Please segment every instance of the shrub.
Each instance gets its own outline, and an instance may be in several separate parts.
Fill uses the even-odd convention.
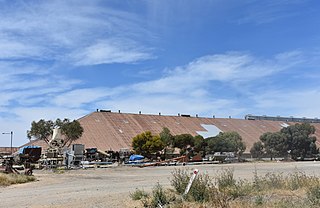
[[[189,172],[191,171],[179,169],[175,169],[172,173],[171,185],[172,185],[177,192],[179,194],[183,194],[185,190],[190,179],[190,176]]]
[[[319,184],[319,180],[317,177],[313,176],[308,176],[304,173],[299,171],[295,171],[294,173],[290,174],[287,181],[287,185],[290,190],[296,190],[300,188],[306,188]]]
[[[308,188],[307,193],[307,197],[309,201],[310,201],[312,205],[320,205],[320,185],[318,184],[314,186]]]
[[[302,172],[296,171],[286,176],[281,173],[268,173],[263,176],[259,176],[255,171],[253,180],[235,180],[233,169],[225,169],[220,172],[212,179],[207,174],[199,173],[195,179],[188,194],[183,198],[181,197],[184,193],[186,187],[190,179],[192,171],[177,169],[172,174],[171,184],[175,189],[167,192],[158,183],[154,188],[151,196],[147,197],[140,197],[144,207],[158,207],[159,202],[167,207],[183,208],[196,207],[194,208],[215,207],[223,208],[236,207],[246,207],[250,208],[257,207],[277,207],[281,208],[288,207],[294,208],[311,207],[320,207],[320,181],[318,177],[312,176],[308,176]],[[141,192],[136,195],[143,195]]]
[[[29,182],[34,181],[37,179],[33,176],[29,176],[21,174],[0,174],[0,186],[6,186],[14,184],[26,183]]]
[[[140,200],[144,198],[146,198],[150,195],[148,193],[143,190],[137,189],[132,193],[130,193],[130,198],[133,200]]]
[[[168,200],[165,192],[162,186],[158,183],[157,183],[153,189],[152,194],[151,207],[158,207],[158,203],[159,204],[163,205],[168,204],[169,201]]]
[[[226,169],[222,171],[216,176],[216,184],[218,185],[219,189],[219,190],[223,190],[228,188],[233,187],[236,185],[236,180],[234,178],[234,174],[233,176],[234,170],[232,169]]]
[[[206,174],[198,174],[193,183],[188,194],[188,196],[192,198],[193,201],[200,202],[208,201],[209,199],[209,190],[213,188],[213,184],[212,184],[210,179],[208,175]]]
[[[183,197],[189,201],[203,202],[209,200],[209,190],[214,187],[213,186],[210,177],[206,174],[199,173],[197,176],[194,180],[188,194]],[[177,193],[181,195],[184,194],[186,188],[191,176],[192,171],[188,170],[189,169],[185,170],[177,169],[172,173],[173,178],[171,180],[171,184],[177,192]]]

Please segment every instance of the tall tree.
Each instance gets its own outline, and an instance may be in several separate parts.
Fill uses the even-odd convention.
[[[217,152],[233,152],[239,155],[241,155],[244,151],[246,148],[245,144],[243,143],[242,138],[237,132],[220,132],[216,137],[212,137],[207,139],[208,145],[208,151],[212,153]]]
[[[173,145],[174,139],[174,138],[170,131],[167,127],[163,127],[163,128],[159,135],[162,142],[163,142],[164,146],[164,159],[166,159],[167,151],[170,147],[171,146]]]
[[[315,154],[318,153],[318,149],[317,149],[315,144],[316,140],[316,136],[313,136],[315,132],[315,127],[311,125],[308,123],[303,123],[301,124],[297,124],[281,129],[281,133],[285,135],[287,148],[290,153],[290,154],[293,159],[297,159],[299,157],[303,158],[309,155]]]
[[[33,121],[31,124],[31,129],[27,131],[27,136],[30,140],[33,136],[34,137],[38,139],[43,140],[47,143],[49,143],[49,138],[51,134],[52,136],[54,126],[54,122],[53,122],[50,120],[47,121],[43,119],[42,119],[38,121],[39,122]]]
[[[174,136],[174,147],[177,147],[181,149],[180,153],[182,154],[186,153],[186,152],[188,148],[189,147],[193,147],[194,145],[194,137],[192,135],[188,134],[182,134]]]
[[[276,156],[285,156],[285,155],[287,151],[286,138],[284,134],[280,132],[267,132],[260,136],[260,140],[263,142],[266,152],[266,153],[270,155],[271,160]]]
[[[198,135],[194,137],[194,151],[197,153],[201,153],[202,156],[206,156],[205,155],[207,144],[206,140],[200,135]]]
[[[144,156],[149,156],[152,154],[162,150],[164,147],[164,143],[161,141],[160,136],[156,135],[151,135],[153,134],[149,131],[147,131],[135,136],[132,140],[132,147],[136,154],[140,154]]]
[[[169,146],[173,144],[174,138],[170,131],[167,127],[163,127],[163,128],[159,135],[163,143],[167,146]]]
[[[255,142],[250,150],[251,156],[252,154],[252,157],[256,158],[261,159],[261,158],[264,153],[264,147],[262,142],[260,141],[256,142]]]
[[[42,119],[38,121],[39,122],[33,121],[31,124],[31,128],[27,133],[28,138],[30,139],[34,137],[38,139],[43,140],[47,143],[49,143],[50,136],[52,135],[54,127],[55,128],[60,128],[63,135],[65,136],[63,145],[68,145],[68,146],[74,141],[81,137],[83,132],[83,129],[81,125],[77,120],[73,120],[71,123],[69,119],[63,119],[65,120],[58,119],[54,122],[50,120],[47,121],[43,119]]]
[[[74,120],[72,122],[68,119],[65,119],[59,124],[63,135],[65,135],[65,140],[64,145],[66,145],[69,147],[71,144],[73,142],[81,137],[84,130],[83,129],[83,128],[79,122],[80,121]]]

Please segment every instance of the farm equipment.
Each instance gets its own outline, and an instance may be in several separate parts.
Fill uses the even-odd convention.
[[[25,169],[24,174],[27,175],[32,175],[34,166],[32,164],[37,162],[40,159],[41,155],[41,147],[37,146],[27,146],[20,148],[18,152],[12,155],[7,156],[3,156],[2,161],[2,169],[0,166],[0,172],[7,173],[21,174],[18,170],[18,169],[22,168],[24,171]]]

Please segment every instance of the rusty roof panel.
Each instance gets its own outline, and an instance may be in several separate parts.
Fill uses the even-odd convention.
[[[146,131],[150,131],[154,134],[158,134],[162,131],[163,127],[167,127],[173,135],[188,133],[194,136],[197,135],[197,131],[207,131],[200,125],[203,124],[215,126],[224,132],[231,131],[236,131],[241,135],[247,147],[245,152],[249,152],[254,142],[258,141],[261,135],[266,132],[274,132],[279,131],[282,127],[283,121],[250,120],[226,118],[213,118],[191,117],[174,116],[154,115],[120,113],[105,112],[94,112],[79,119],[78,119],[84,129],[83,136],[74,143],[84,144],[85,148],[96,147],[101,150],[118,150],[121,148],[131,148],[131,144],[132,138],[141,133]],[[313,123],[317,130],[315,135],[320,139],[320,124]],[[285,122],[290,125],[295,123]],[[319,139],[316,144],[320,144]],[[35,143],[35,145],[42,145]]]

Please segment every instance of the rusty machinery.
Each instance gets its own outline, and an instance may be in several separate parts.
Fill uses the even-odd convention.
[[[65,145],[64,141],[62,137],[61,131],[59,128],[55,128],[54,130],[53,128],[53,134],[51,139],[48,143],[49,147],[46,150],[40,162],[43,166],[51,168],[57,167],[62,165],[63,161],[63,157],[62,150]]]
[[[21,173],[17,170],[19,169],[13,166],[17,165],[23,169],[25,175],[32,175],[34,166],[35,163],[40,159],[41,155],[41,150],[42,148],[38,146],[26,146],[21,148],[20,148],[18,152],[17,152],[12,155],[3,156],[2,161],[2,168],[0,168],[0,171],[4,173],[11,173],[19,174]]]

